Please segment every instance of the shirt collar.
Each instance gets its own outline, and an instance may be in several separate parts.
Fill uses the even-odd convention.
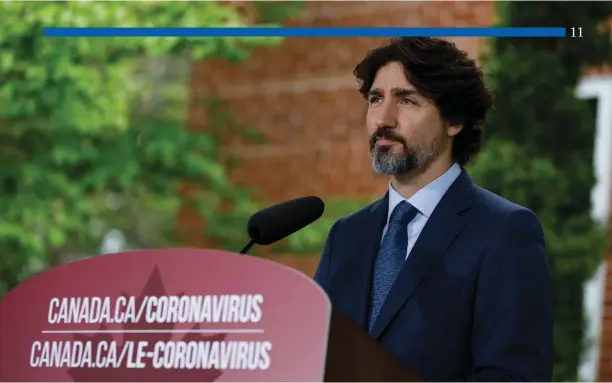
[[[394,209],[400,202],[405,200],[417,209],[420,213],[429,218],[435,208],[449,188],[462,172],[461,168],[456,162],[442,175],[421,189],[410,198],[406,199],[393,188],[391,182],[389,182],[389,205],[387,221],[388,221]]]

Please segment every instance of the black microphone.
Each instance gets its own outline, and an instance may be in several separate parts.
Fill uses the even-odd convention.
[[[278,241],[300,230],[320,218],[324,211],[325,206],[323,201],[319,198],[315,196],[308,196],[295,199],[278,204],[264,209],[256,213],[248,220],[247,231],[251,240],[239,254],[245,254],[255,244],[264,245],[268,245]]]

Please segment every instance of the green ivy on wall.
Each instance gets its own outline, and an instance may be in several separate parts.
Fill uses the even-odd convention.
[[[45,38],[43,26],[56,24],[67,27],[140,25],[161,27],[248,25],[234,4],[214,1],[197,2],[0,2],[0,128],[0,284],[0,296],[30,275],[78,256],[98,253],[102,238],[111,229],[121,230],[139,247],[157,247],[176,242],[176,218],[182,205],[196,210],[208,223],[209,235],[223,242],[233,241],[236,222],[254,207],[248,193],[230,182],[217,138],[205,131],[191,131],[184,126],[188,102],[171,98],[189,95],[188,81],[165,84],[161,92],[165,95],[146,112],[135,103],[152,95],[148,86],[155,87],[146,69],[139,73],[149,63],[164,61],[224,60],[237,61],[248,59],[254,49],[264,46],[278,46],[282,38],[158,38],[136,39],[106,38]],[[271,2],[255,5],[255,22],[279,23],[299,10],[298,2]],[[179,191],[186,181],[194,186],[195,193],[183,194]],[[224,204],[230,205],[226,215],[217,214]]]

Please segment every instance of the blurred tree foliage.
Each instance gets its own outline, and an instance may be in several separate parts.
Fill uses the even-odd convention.
[[[469,168],[470,174],[482,186],[532,210],[539,216],[545,231],[550,267],[554,285],[555,315],[555,360],[554,381],[576,381],[584,340],[583,284],[591,277],[602,260],[604,240],[603,229],[590,218],[590,193],[595,183],[593,161],[595,118],[587,101],[576,99],[575,90],[585,67],[612,62],[610,20],[612,8],[609,3],[586,2],[544,3],[499,2],[498,13],[500,26],[551,26],[581,27],[584,38],[500,38],[492,40],[483,63],[488,84],[496,95],[496,107],[488,123],[486,148]]]
[[[219,149],[213,126],[203,132],[195,132],[185,129],[188,83],[168,82],[159,90],[175,97],[165,98],[148,113],[134,105],[144,105],[152,81],[143,70],[150,63],[172,63],[172,58],[188,64],[193,60],[217,59],[244,60],[255,47],[277,45],[279,38],[44,38],[44,26],[236,26],[277,22],[299,10],[299,3],[268,3],[263,6],[256,3],[204,1],[198,2],[0,2],[0,222],[0,296],[30,274],[75,254],[92,255],[98,252],[101,238],[112,228],[122,230],[138,243],[148,246],[162,246],[176,240],[173,231],[180,205],[197,210],[207,222],[207,234],[221,243],[230,242],[238,224],[252,209],[248,193],[231,185],[226,175],[225,158]],[[214,125],[222,108],[215,102],[210,125]],[[193,186],[187,194],[178,193],[184,181]],[[231,123],[221,115],[221,123]]]
[[[378,196],[372,199],[353,200],[340,198],[325,199],[325,211],[322,217],[310,225],[286,238],[273,248],[275,253],[288,253],[298,255],[312,256],[314,254],[319,255],[329,232],[334,223],[340,218],[352,214],[381,197]]]

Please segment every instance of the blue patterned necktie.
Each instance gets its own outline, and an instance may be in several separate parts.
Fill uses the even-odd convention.
[[[385,300],[405,261],[408,244],[407,226],[414,219],[419,211],[406,201],[403,201],[395,207],[390,218],[387,230],[381,244],[375,263],[373,276],[371,302],[371,313],[369,327],[370,332]]]

